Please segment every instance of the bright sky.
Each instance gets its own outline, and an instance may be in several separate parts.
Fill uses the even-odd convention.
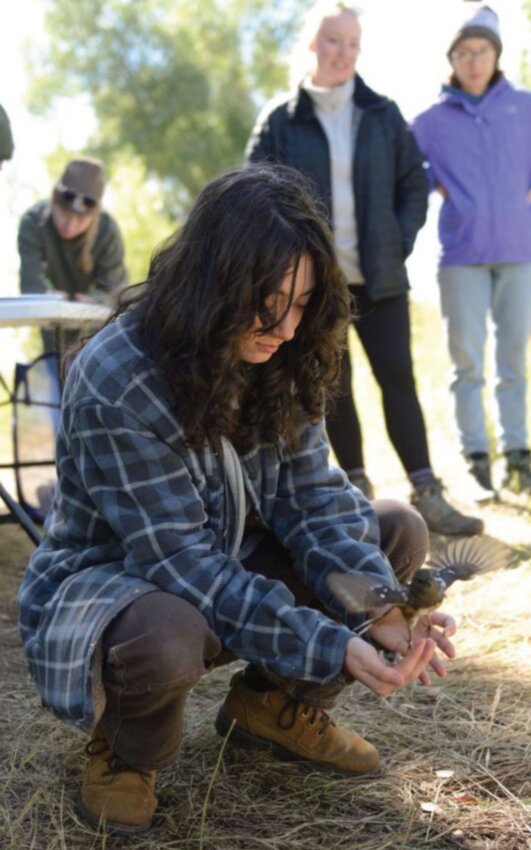
[[[0,175],[0,295],[16,294],[18,261],[16,253],[16,230],[19,217],[33,202],[49,194],[50,186],[42,157],[60,142],[71,148],[82,145],[85,132],[91,122],[90,112],[80,104],[68,104],[47,119],[30,116],[24,104],[25,79],[20,47],[27,37],[41,43],[45,35],[42,22],[47,0],[16,0],[2,20],[0,31],[0,101],[10,115],[16,148],[13,160],[4,166]],[[406,118],[411,118],[435,100],[448,71],[445,53],[452,37],[465,17],[471,14],[476,4],[458,0],[361,0],[363,38],[358,70],[371,87],[397,100]],[[518,83],[523,50],[529,45],[529,26],[521,9],[521,0],[494,0],[490,5],[498,11],[504,48],[502,65],[511,81]],[[419,297],[434,297],[433,277],[436,261],[435,210],[431,211],[429,222],[420,235],[410,267],[414,293]]]

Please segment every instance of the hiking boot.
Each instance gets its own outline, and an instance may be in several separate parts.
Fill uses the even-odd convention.
[[[503,482],[503,487],[516,494],[531,494],[531,454],[529,450],[513,450],[506,453],[507,466],[506,471],[506,475]]]
[[[481,453],[477,452],[467,456],[466,457],[468,471],[472,478],[474,483],[474,487],[472,497],[478,504],[488,502],[496,498],[496,493],[492,482],[490,458],[487,453]]]
[[[374,500],[375,496],[374,489],[372,483],[365,473],[358,474],[349,474],[348,478],[351,484],[358,488],[366,498],[370,501]]]
[[[446,535],[457,535],[470,536],[482,533],[484,526],[481,519],[464,515],[451,506],[444,497],[442,484],[437,478],[431,482],[423,485],[418,485],[414,488],[411,498],[411,503],[418,511],[424,519],[430,531]]]
[[[93,827],[105,826],[107,830],[121,834],[136,834],[145,832],[149,829],[157,803],[154,793],[156,772],[152,770],[148,771],[138,770],[128,765],[110,750],[98,726],[85,750],[90,758],[84,778],[78,810],[81,817]]]
[[[337,725],[325,711],[300,703],[279,689],[258,692],[247,688],[242,681],[243,672],[232,677],[230,691],[218,714],[215,725],[218,733],[224,737],[229,732],[232,721],[236,721],[231,733],[230,742],[245,749],[264,749],[292,760],[302,759],[315,766],[350,774],[363,774],[375,770],[379,762],[378,752],[371,744],[355,733]]]

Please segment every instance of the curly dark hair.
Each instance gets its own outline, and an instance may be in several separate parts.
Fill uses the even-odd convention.
[[[260,442],[278,445],[282,438],[293,448],[302,422],[322,417],[325,403],[337,381],[342,344],[350,314],[348,288],[335,259],[331,236],[305,179],[295,170],[282,166],[254,165],[228,172],[214,180],[200,193],[183,226],[155,253],[146,283],[123,293],[113,318],[127,309],[135,311],[146,350],[159,366],[168,396],[191,446],[198,447],[227,435],[242,453]],[[291,298],[298,264],[303,255],[311,258],[316,284],[293,339],[282,345],[266,364],[253,365],[241,361],[237,345],[259,315],[264,330],[270,330],[280,318],[270,316],[266,307],[289,273],[292,277]]]

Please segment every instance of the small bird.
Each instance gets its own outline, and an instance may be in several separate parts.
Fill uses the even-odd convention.
[[[379,576],[357,573],[330,573],[327,577],[328,586],[334,595],[349,612],[367,612],[384,606],[399,607],[408,627],[410,648],[412,631],[421,617],[431,614],[443,601],[447,589],[455,580],[468,580],[479,573],[506,568],[513,559],[512,550],[504,544],[488,538],[476,537],[454,541],[426,562],[426,566],[416,570],[408,584],[393,583]],[[358,634],[362,634],[386,614],[388,610],[370,619]]]

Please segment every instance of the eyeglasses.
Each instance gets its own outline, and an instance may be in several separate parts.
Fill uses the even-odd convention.
[[[98,199],[91,195],[77,192],[76,191],[65,186],[60,181],[56,187],[56,194],[66,203],[75,207],[83,207],[87,210],[91,210],[95,208],[98,203]]]
[[[483,62],[492,57],[495,51],[492,47],[485,47],[480,50],[475,51],[467,48],[459,49],[452,52],[451,56],[455,61],[464,62],[469,62],[476,60]]]

